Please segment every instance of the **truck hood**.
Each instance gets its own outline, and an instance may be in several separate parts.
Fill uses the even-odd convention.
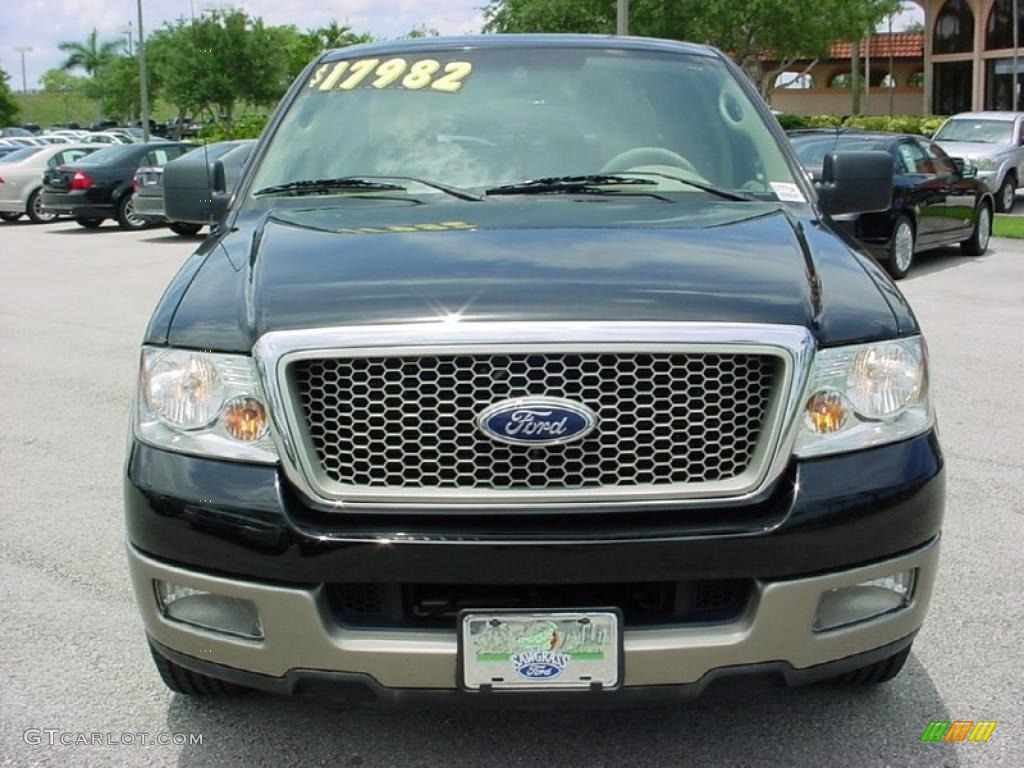
[[[937,141],[937,144],[952,158],[968,159],[982,157],[995,157],[1011,151],[1014,146],[1001,144],[991,144],[980,142]]]
[[[844,335],[861,338],[897,333],[893,310],[858,256],[828,230],[805,233],[805,225],[778,203],[660,202],[648,197],[581,199],[501,199],[483,203],[419,204],[411,200],[346,199],[333,208],[279,209],[269,213],[239,215],[234,230],[209,252],[181,299],[165,338],[173,345],[247,352],[261,335],[272,331],[357,324],[427,323],[455,316],[466,320],[519,321],[570,320],[637,320],[776,323],[806,326],[822,336]],[[822,276],[838,269],[846,274],[842,290],[829,291],[831,305],[823,302]],[[829,267],[813,259],[809,239],[824,243]]]

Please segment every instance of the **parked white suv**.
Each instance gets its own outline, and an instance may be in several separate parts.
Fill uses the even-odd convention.
[[[962,113],[949,118],[932,137],[950,156],[962,158],[978,169],[978,178],[984,181],[995,196],[997,209],[1002,212],[1009,212],[1014,208],[1016,191],[1024,178],[1024,112],[991,111]]]

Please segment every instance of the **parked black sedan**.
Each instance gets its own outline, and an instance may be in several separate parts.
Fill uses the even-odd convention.
[[[108,218],[115,218],[121,227],[127,229],[141,229],[151,222],[136,213],[132,200],[134,171],[141,165],[161,165],[193,149],[194,145],[186,143],[161,143],[120,145],[102,149],[73,164],[61,166],[44,173],[43,204],[45,208],[73,217],[84,228],[97,228]]]
[[[915,254],[929,249],[957,244],[966,255],[981,255],[987,248],[991,230],[994,201],[986,186],[976,178],[976,170],[957,159],[951,158],[937,145],[919,136],[821,129],[791,132],[790,139],[803,165],[816,179],[820,178],[826,159],[831,153],[870,150],[886,151],[892,156],[894,167],[894,185],[892,206],[885,212],[835,218],[837,222],[881,261],[895,279],[902,279],[910,270]]]

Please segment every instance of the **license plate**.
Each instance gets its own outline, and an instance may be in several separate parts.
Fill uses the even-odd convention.
[[[620,684],[622,643],[620,614],[614,610],[544,612],[523,611],[464,612],[460,614],[459,649],[462,687],[471,690],[551,690],[613,688]]]

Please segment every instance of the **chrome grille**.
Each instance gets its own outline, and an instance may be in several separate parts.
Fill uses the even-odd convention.
[[[733,480],[749,470],[762,440],[783,362],[774,354],[728,352],[642,353],[551,353],[312,357],[291,362],[288,377],[311,449],[326,480],[345,487],[409,489],[555,490],[712,483]],[[513,446],[494,442],[478,431],[474,418],[487,406],[505,399],[528,396],[562,397],[588,405],[599,417],[598,427],[585,439],[566,445],[546,447]]]

